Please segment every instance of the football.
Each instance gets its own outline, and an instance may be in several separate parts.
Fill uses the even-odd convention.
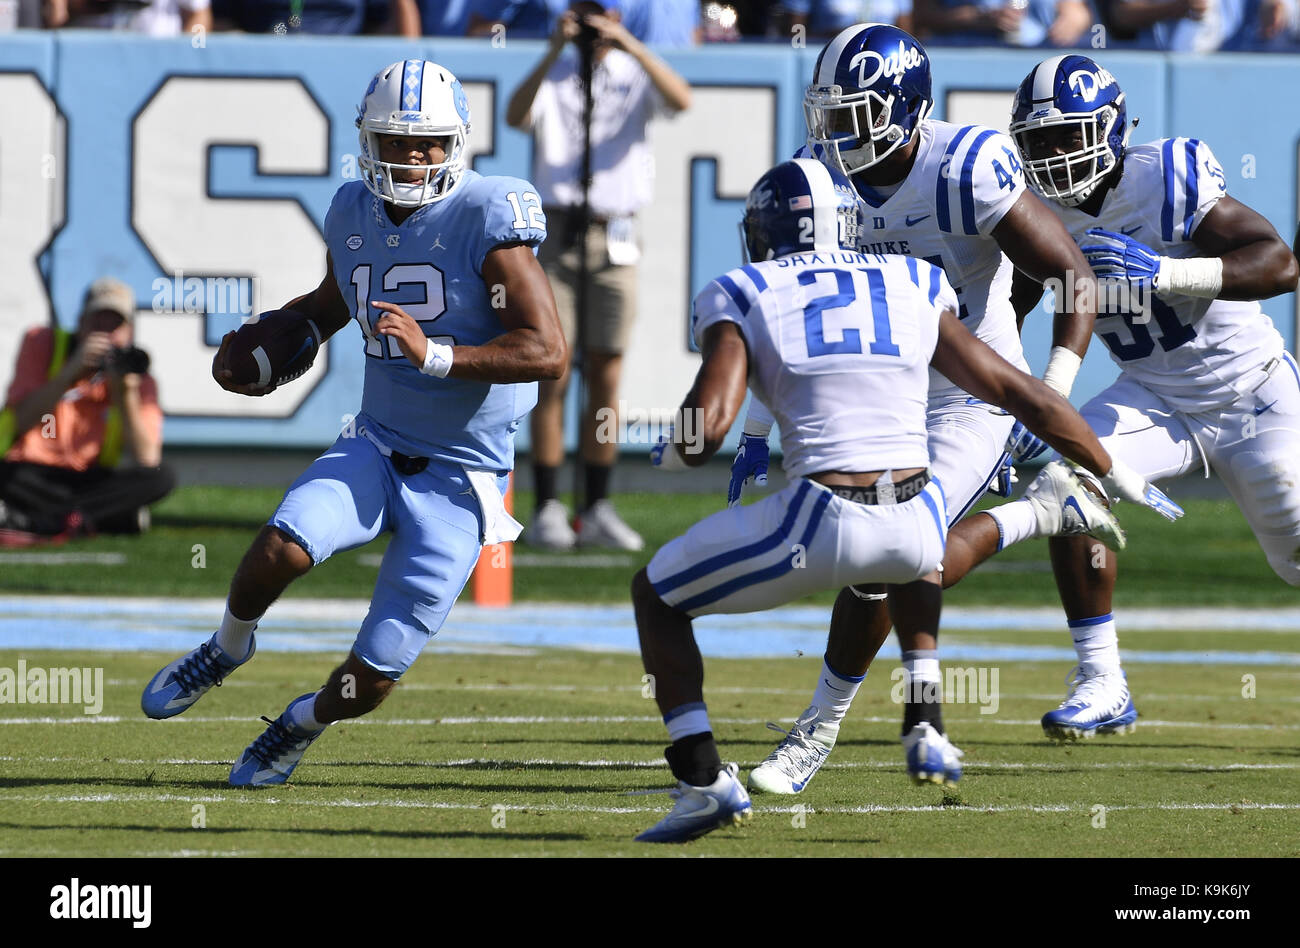
[[[311,367],[321,344],[321,333],[313,321],[292,310],[277,310],[264,313],[256,320],[244,324],[235,332],[227,353],[227,363],[233,374],[233,382],[240,385],[253,385],[270,389],[299,377]]]

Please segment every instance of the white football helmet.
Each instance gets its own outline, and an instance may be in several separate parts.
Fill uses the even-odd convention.
[[[450,71],[435,63],[423,60],[406,60],[393,63],[383,69],[372,79],[359,107],[356,123],[359,130],[360,152],[358,163],[364,183],[370,191],[383,200],[402,207],[417,207],[442,200],[449,195],[463,176],[466,165],[465,154],[470,124],[468,100],[460,83]],[[379,139],[380,135],[423,136],[447,138],[445,161],[430,165],[406,165],[380,161]],[[394,172],[421,172],[422,182],[405,182],[394,179]]]

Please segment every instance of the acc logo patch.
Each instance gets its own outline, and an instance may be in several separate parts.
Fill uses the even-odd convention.
[[[354,234],[347,238],[345,244],[349,250],[356,251],[360,249],[363,244],[363,239],[360,235]]]

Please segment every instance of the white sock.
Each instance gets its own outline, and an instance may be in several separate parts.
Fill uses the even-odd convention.
[[[937,650],[910,650],[904,652],[902,664],[906,675],[904,680],[905,688],[905,701],[920,702],[919,695],[925,691],[924,685],[939,687],[938,693],[941,694],[941,676]]]
[[[1035,538],[1038,534],[1037,516],[1033,508],[1027,501],[1019,500],[998,506],[984,512],[993,518],[999,529],[999,551],[1024,540]]]
[[[823,723],[838,725],[846,715],[861,684],[866,676],[851,677],[842,675],[834,671],[824,659],[823,665],[812,700],[812,705],[818,709],[818,720]]]
[[[232,614],[228,601],[220,627],[216,634],[216,644],[226,653],[236,659],[242,659],[248,653],[254,631],[261,617],[261,615],[250,620],[240,619]]]
[[[1082,673],[1089,675],[1119,673],[1121,666],[1116,627],[1112,613],[1101,616],[1078,620],[1069,620],[1068,624]]]
[[[315,717],[315,704],[321,692],[317,692],[316,694],[297,699],[286,710],[289,719],[297,728],[316,732],[324,730],[328,725],[320,723]]]
[[[664,721],[668,729],[670,741],[674,742],[688,736],[712,731],[705,702],[693,702],[675,708],[664,715]]]

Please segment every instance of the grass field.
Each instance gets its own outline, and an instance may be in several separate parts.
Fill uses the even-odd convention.
[[[896,735],[901,711],[890,695],[896,651],[888,646],[854,706],[829,765],[799,797],[755,797],[755,822],[742,830],[718,832],[685,848],[639,846],[631,838],[668,810],[671,778],[661,755],[667,739],[653,703],[642,697],[637,656],[514,647],[476,655],[446,651],[436,641],[383,707],[364,720],[335,725],[309,752],[290,786],[237,791],[225,783],[231,762],[289,700],[321,682],[341,655],[266,651],[188,713],[168,722],[145,721],[137,703],[144,683],[171,653],[0,650],[0,666],[103,667],[107,700],[99,717],[69,705],[0,705],[0,856],[328,855],[333,856],[693,855],[748,856],[1300,856],[1300,632],[1261,629],[1121,631],[1122,646],[1146,659],[1126,666],[1141,716],[1138,733],[1065,747],[1044,741],[1037,719],[1060,701],[1067,662],[970,661],[998,676],[998,709],[985,715],[975,703],[950,703],[944,716],[954,742],[966,752],[966,773],[956,793],[909,785]],[[59,566],[5,554],[0,592],[219,598],[251,537],[281,496],[279,490],[185,488],[159,508],[149,536],[70,543],[53,552],[111,554],[97,565]],[[1186,520],[1170,526],[1144,511],[1126,511],[1132,546],[1121,560],[1121,606],[1294,606],[1294,591],[1273,576],[1239,514],[1227,502],[1189,501]],[[783,659],[707,659],[706,697],[723,755],[749,771],[779,739],[763,722],[787,723],[805,706],[820,665],[813,654]],[[714,495],[624,495],[620,508],[648,540],[643,555],[616,555],[611,566],[581,568],[583,555],[546,558],[520,547],[515,591],[519,599],[626,604],[628,579],[658,545],[721,505]],[[991,563],[947,596],[953,606],[1057,606],[1043,544],[1025,544]],[[290,597],[369,597],[379,544],[335,557],[291,588]],[[1008,626],[943,633],[943,643],[973,647],[1069,647],[1061,629]],[[194,544],[203,544],[204,568],[194,567]],[[527,494],[518,499],[521,519],[530,511]]]
[[[138,691],[168,655],[24,652],[28,664],[105,667],[108,699],[98,721],[66,706],[3,706],[0,856],[318,855],[345,856],[671,855],[681,848],[637,846],[630,839],[668,810],[668,796],[644,794],[672,783],[661,756],[665,737],[652,703],[641,696],[640,665],[634,656],[551,652],[510,656],[426,655],[385,705],[363,722],[337,724],[309,752],[290,786],[238,791],[225,785],[231,761],[288,700],[327,675],[333,656],[265,654],[174,721],[147,722],[138,711]],[[966,773],[956,794],[912,786],[903,775],[887,663],[882,662],[864,688],[827,767],[804,795],[755,798],[755,820],[740,831],[720,831],[689,846],[691,854],[810,856],[929,855],[1300,856],[1297,668],[1173,665],[1129,667],[1143,719],[1136,734],[1066,747],[1044,741],[1036,719],[1059,699],[1061,669],[1042,663],[1001,665],[998,713],[983,715],[973,703],[948,707],[949,734],[966,753]],[[746,770],[769,752],[777,737],[762,722],[787,720],[802,707],[818,669],[813,660],[710,660],[706,692],[722,752]],[[1278,633],[1239,639],[1201,632],[1194,641],[1205,649],[1277,647]],[[1186,648],[1186,637],[1148,632],[1142,648]],[[1053,642],[1053,633],[993,636],[993,641]],[[1241,679],[1256,675],[1257,698],[1243,699]],[[19,655],[0,652],[0,665],[14,666]]]
[[[54,567],[38,562],[24,562],[22,553],[3,555],[0,592],[201,597],[224,597],[238,560],[282,497],[281,489],[183,487],[155,509],[153,532],[141,537],[105,537],[65,544],[59,551],[117,555],[115,562],[86,567]],[[1148,510],[1122,509],[1121,516],[1130,536],[1130,548],[1122,557],[1116,606],[1207,605],[1291,606],[1296,603],[1295,591],[1276,579],[1240,513],[1229,501],[1187,500],[1187,517],[1170,525]],[[515,596],[522,600],[626,603],[630,576],[648,561],[659,546],[723,505],[721,494],[624,494],[617,501],[626,520],[646,537],[643,553],[614,555],[593,568],[589,554],[543,555],[516,546]],[[952,596],[963,605],[1056,607],[1058,601],[1048,568],[1045,542],[1015,546],[970,575]],[[309,598],[369,598],[387,538],[381,537],[364,548],[339,554],[291,586],[286,596]],[[519,492],[516,515],[525,522],[533,504],[530,494]],[[202,568],[196,568],[196,546],[202,546]],[[810,601],[831,603],[832,594]]]

